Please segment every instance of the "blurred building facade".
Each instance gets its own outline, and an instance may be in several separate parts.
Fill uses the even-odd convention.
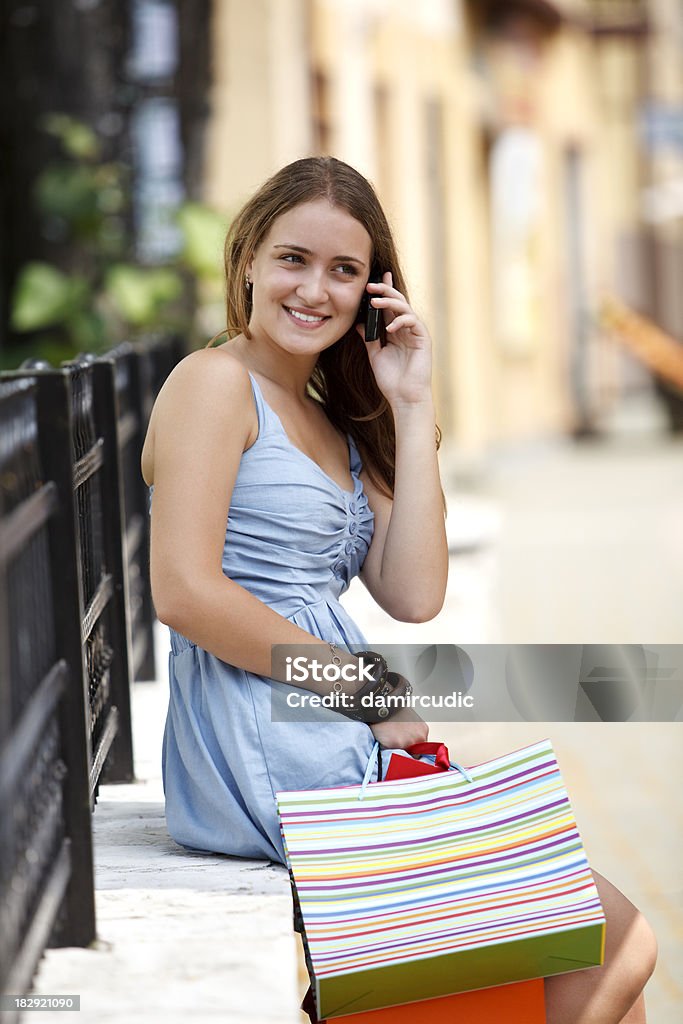
[[[462,452],[478,455],[496,444],[590,429],[606,406],[626,391],[650,387],[648,373],[606,340],[597,326],[597,312],[604,294],[615,293],[650,315],[683,341],[683,198],[683,10],[679,0],[505,0],[277,0],[213,0],[213,85],[205,169],[205,199],[230,213],[276,168],[305,154],[330,153],[353,164],[374,182],[397,234],[414,304],[430,326],[435,343],[437,415],[447,438]]]

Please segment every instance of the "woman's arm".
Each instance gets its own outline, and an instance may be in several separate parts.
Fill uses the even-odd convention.
[[[443,503],[435,440],[435,416],[431,390],[431,342],[428,332],[401,294],[392,287],[388,273],[384,284],[369,286],[378,295],[374,302],[387,310],[387,345],[381,349],[378,341],[368,344],[368,353],[377,382],[392,408],[396,434],[395,484],[393,501],[378,491],[364,471],[362,478],[375,519],[373,539],[360,575],[375,600],[393,617],[402,621],[417,622],[433,618],[442,607],[447,586],[448,556]]]
[[[172,372],[157,398],[150,427],[153,458],[154,489],[151,518],[151,578],[153,599],[159,619],[193,642],[224,661],[259,675],[285,680],[285,664],[271,665],[272,645],[317,645],[320,649],[319,660],[328,664],[332,656],[328,643],[296,626],[222,573],[222,558],[230,501],[242,453],[257,437],[258,423],[248,372],[230,354],[216,350],[200,350],[185,358]],[[303,687],[321,693],[330,692],[329,682],[312,680]],[[343,662],[358,660],[340,651]]]

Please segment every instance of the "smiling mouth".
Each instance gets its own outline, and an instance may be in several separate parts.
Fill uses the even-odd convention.
[[[299,323],[307,326],[308,327],[315,327],[321,324],[331,318],[328,316],[319,316],[298,312],[287,306],[282,306],[288,314]]]

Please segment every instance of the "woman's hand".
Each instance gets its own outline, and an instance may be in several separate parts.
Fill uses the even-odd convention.
[[[432,368],[430,335],[405,298],[393,285],[391,272],[387,271],[383,276],[383,283],[368,283],[368,290],[372,305],[383,310],[387,344],[382,348],[379,339],[365,344],[377,384],[392,408],[405,404],[412,405],[431,400],[431,380]],[[364,337],[364,326],[359,325],[359,331]]]
[[[385,722],[374,723],[370,727],[376,739],[383,748],[406,749],[414,744],[427,741],[429,730],[427,725],[412,708],[403,708]]]

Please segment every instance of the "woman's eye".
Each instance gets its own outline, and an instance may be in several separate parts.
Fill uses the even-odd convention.
[[[291,263],[299,263],[303,264],[305,262],[302,254],[296,253],[284,253],[278,257],[279,260]],[[333,269],[340,271],[344,276],[358,276],[358,269],[352,264],[340,264]]]

